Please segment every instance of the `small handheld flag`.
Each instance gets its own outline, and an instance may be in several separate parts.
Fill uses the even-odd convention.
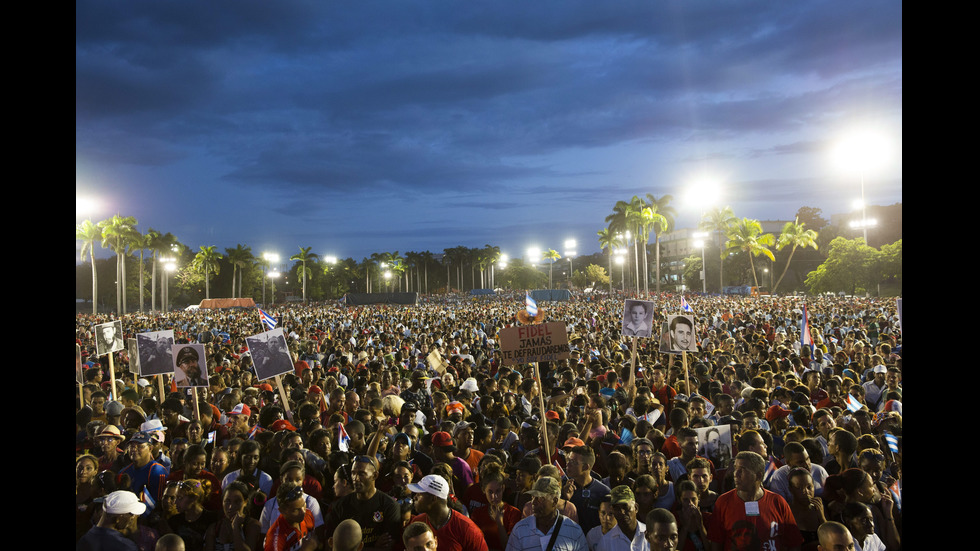
[[[278,321],[262,309],[258,309],[261,322],[269,331],[275,328],[278,322]]]
[[[859,410],[863,407],[863,404],[859,401],[852,395],[848,393],[846,402],[847,408],[850,412],[855,412]]]
[[[689,303],[687,302],[685,297],[682,294],[681,299],[681,309],[684,313],[685,312],[693,313],[693,310]]]
[[[525,302],[526,306],[526,310],[529,316],[533,317],[537,315],[538,311],[537,305],[534,299],[530,297],[529,293],[526,290],[526,297]]]
[[[899,453],[898,444],[898,440],[896,436],[889,432],[885,430],[884,434],[887,444],[892,453]]]
[[[349,444],[350,442],[350,438],[347,432],[342,424],[338,424],[339,429],[338,434],[339,435],[338,442],[338,450],[341,451],[348,452],[350,448]]]
[[[805,303],[803,306],[803,318],[801,332],[801,347],[808,347],[811,353],[810,356],[813,357],[814,343],[810,331],[808,316],[808,312]]]

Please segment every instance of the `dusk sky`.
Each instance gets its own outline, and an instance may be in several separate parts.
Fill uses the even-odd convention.
[[[361,259],[374,252],[441,251],[449,247],[495,245],[514,258],[531,246],[562,251],[565,239],[576,238],[580,255],[599,251],[596,235],[616,202],[636,196],[673,194],[679,227],[692,227],[713,198],[732,207],[738,217],[790,221],[802,205],[821,208],[824,218],[847,211],[860,195],[861,170],[840,167],[831,151],[855,128],[871,129],[883,136],[891,153],[864,175],[868,205],[902,202],[902,2],[888,1],[829,2],[497,1],[322,1],[146,2],[82,0],[76,3],[76,196],[98,200],[98,210],[75,220],[107,218],[117,213],[137,217],[139,230],[170,232],[196,252],[201,245],[216,245],[220,252],[239,243],[287,257],[310,245],[316,254]],[[722,191],[689,202],[685,190],[702,179],[716,181]]]

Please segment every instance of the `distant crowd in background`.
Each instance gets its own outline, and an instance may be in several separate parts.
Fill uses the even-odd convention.
[[[333,303],[265,307],[286,335],[294,371],[273,379],[257,380],[245,338],[266,331],[255,308],[76,316],[76,341],[81,350],[82,381],[76,393],[76,549],[242,550],[581,551],[847,549],[899,551],[902,531],[902,340],[895,298],[687,296],[698,351],[677,355],[660,352],[661,332],[668,315],[681,314],[681,295],[657,294],[651,338],[623,336],[625,294],[574,295],[569,301],[538,303],[546,322],[564,322],[571,348],[568,360],[504,366],[498,331],[519,324],[517,313],[525,308],[523,293],[478,297],[459,294],[424,296],[416,306],[345,306]],[[110,380],[109,355],[97,355],[95,326],[121,318],[125,341],[140,333],[173,330],[175,343],[202,343],[209,386],[178,390],[167,375],[141,377],[127,347],[111,355],[116,382]],[[807,326],[813,343],[801,337]]]

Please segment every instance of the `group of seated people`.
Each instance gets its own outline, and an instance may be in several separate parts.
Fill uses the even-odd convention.
[[[207,342],[208,386],[180,392],[164,377],[140,378],[126,350],[112,356],[116,385],[110,381],[108,356],[96,356],[92,329],[108,317],[78,315],[76,325],[85,378],[76,397],[76,544],[78,549],[307,550],[357,551],[363,549],[546,551],[644,551],[648,549],[837,549],[839,544],[865,550],[902,548],[902,345],[892,303],[863,299],[826,299],[808,304],[816,348],[799,345],[798,298],[759,300],[690,296],[697,318],[698,353],[668,354],[658,351],[659,333],[638,342],[621,334],[622,297],[579,299],[553,306],[549,320],[567,324],[571,352],[566,360],[505,366],[497,335],[520,306],[484,300],[454,304],[451,318],[442,303],[397,307],[292,306],[273,311],[287,336],[295,370],[275,380],[257,381],[244,338],[260,330],[241,325],[242,316],[201,317],[201,312],[122,317],[125,335],[174,327],[178,343]]]

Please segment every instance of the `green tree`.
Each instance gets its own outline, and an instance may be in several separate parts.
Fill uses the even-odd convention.
[[[743,252],[748,254],[751,269],[755,285],[758,286],[758,280],[754,265],[753,257],[763,255],[774,262],[774,256],[769,247],[775,245],[775,236],[770,233],[763,234],[761,224],[758,220],[743,218],[740,221],[736,221],[729,229],[725,246],[724,255],[734,252]]]
[[[585,279],[592,284],[593,288],[600,285],[607,285],[611,283],[611,277],[606,273],[605,268],[595,264],[588,264],[585,269]]]
[[[226,248],[226,258],[233,268],[232,292],[231,296],[234,298],[242,298],[242,283],[244,272],[247,267],[251,266],[255,259],[250,246],[246,246],[242,244],[237,244],[236,248]],[[237,294],[236,291],[236,280],[237,282]]]
[[[94,255],[94,249],[96,241],[102,239],[102,232],[101,228],[90,220],[86,220],[76,227],[76,240],[81,240],[82,244],[80,255],[80,260],[84,261],[87,252],[91,263],[92,273],[92,313],[97,314],[98,294],[98,279]]]
[[[708,231],[714,233],[716,237],[716,244],[720,252],[719,273],[719,292],[724,292],[724,261],[728,254],[722,250],[722,245],[720,239],[720,235],[726,235],[731,225],[737,220],[731,207],[725,206],[712,209],[705,213],[700,223],[700,228],[704,231]]]
[[[99,222],[98,225],[102,231],[102,247],[111,249],[116,255],[116,293],[117,311],[120,316],[125,313],[125,257],[130,236],[137,223],[135,217],[130,216],[126,217],[116,214],[112,218]]]
[[[684,265],[683,278],[684,285],[690,289],[697,289],[701,288],[701,273],[703,266],[703,258],[699,255],[692,255],[683,260]]]
[[[135,250],[139,250],[140,255],[139,264],[139,310],[141,313],[144,309],[144,293],[145,287],[144,278],[145,266],[144,251],[150,248],[150,244],[153,237],[149,233],[145,234],[140,233],[134,229],[130,235],[130,246]]]
[[[874,283],[873,268],[877,259],[877,250],[865,244],[863,238],[848,239],[841,237],[837,237],[829,244],[827,260],[817,267],[817,269],[809,273],[805,282],[810,292],[814,293],[835,292],[845,292],[853,295],[870,288]]]
[[[555,249],[549,249],[542,253],[542,260],[550,260],[549,269],[549,278],[548,282],[550,290],[552,287],[553,264],[562,257],[560,255]]]
[[[200,250],[195,256],[193,260],[192,265],[196,271],[204,277],[206,292],[205,298],[209,299],[209,281],[211,273],[218,274],[220,266],[218,260],[224,257],[216,251],[216,246],[200,246]]]
[[[652,220],[648,223],[648,227],[652,226],[655,239],[656,290],[657,295],[660,291],[661,275],[661,261],[660,254],[659,237],[662,233],[671,231],[674,226],[677,213],[675,208],[669,204],[673,199],[671,195],[667,194],[662,196],[658,199],[652,194],[646,194],[647,205],[657,217]],[[644,263],[646,266],[646,256],[644,256]],[[644,255],[646,255],[646,247],[644,247]]]
[[[300,252],[290,257],[290,260],[301,262],[302,268],[298,270],[302,281],[302,288],[304,305],[307,300],[307,289],[306,282],[308,277],[312,272],[307,266],[307,262],[314,262],[319,259],[319,255],[311,252],[312,247],[299,247]]]
[[[605,228],[597,232],[599,242],[601,250],[606,250],[608,257],[610,278],[609,279],[609,291],[612,292],[612,284],[611,280],[612,268],[612,259],[614,248],[623,246],[622,245],[621,237],[609,228]]]
[[[818,236],[817,232],[811,229],[805,229],[805,223],[800,223],[798,218],[793,222],[787,222],[784,226],[776,244],[776,249],[781,250],[788,246],[791,247],[790,253],[787,259],[783,270],[773,287],[771,292],[775,293],[777,288],[785,275],[789,267],[797,248],[801,248],[811,247],[816,250],[817,246],[816,240]]]
[[[517,258],[509,260],[507,268],[500,272],[500,280],[503,287],[511,289],[531,289],[543,287],[547,282],[546,276],[540,271],[531,266],[526,265],[522,259]]]

